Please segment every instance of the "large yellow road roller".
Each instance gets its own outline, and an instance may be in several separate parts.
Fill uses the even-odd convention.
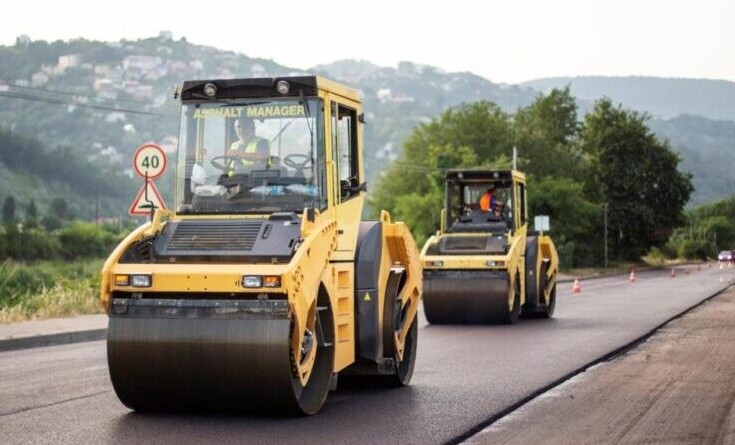
[[[452,169],[445,174],[445,207],[441,213],[440,231],[425,242],[421,254],[424,270],[424,285],[423,304],[427,320],[434,324],[460,324],[515,323],[521,314],[531,317],[552,318],[556,302],[556,280],[558,268],[558,256],[552,240],[547,234],[528,232],[526,181],[525,174],[515,170],[494,171],[471,169]]]
[[[383,212],[378,221],[361,221],[365,191],[362,157],[362,111],[358,92],[321,77],[296,77],[186,81],[179,92],[182,103],[174,204],[171,211],[154,211],[150,221],[132,232],[110,255],[102,270],[101,299],[109,314],[107,348],[110,377],[120,401],[133,410],[227,409],[265,413],[315,414],[342,373],[372,374],[381,384],[407,385],[412,376],[417,344],[417,311],[422,292],[421,265],[416,245],[407,227]]]

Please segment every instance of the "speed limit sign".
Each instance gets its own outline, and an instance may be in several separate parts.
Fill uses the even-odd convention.
[[[133,164],[136,174],[142,178],[150,180],[154,179],[162,175],[165,170],[167,161],[166,156],[162,148],[155,144],[147,143],[140,146],[136,151],[133,158]]]

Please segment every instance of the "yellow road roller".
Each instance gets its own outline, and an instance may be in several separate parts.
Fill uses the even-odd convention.
[[[156,210],[149,221],[128,235],[107,259],[102,269],[101,300],[109,315],[107,352],[110,376],[118,398],[131,410],[239,410],[247,412],[313,414],[319,411],[340,374],[372,374],[380,386],[407,385],[412,377],[417,345],[417,310],[422,293],[422,271],[418,251],[408,228],[384,211],[377,221],[361,221],[365,190],[362,156],[362,125],[364,121],[358,92],[318,76],[186,81],[176,94],[182,100],[174,203],[170,211]]]
[[[451,169],[445,175],[445,206],[441,213],[440,231],[425,242],[420,256],[424,267],[424,285],[423,302],[426,319],[433,324],[456,324],[515,323],[521,314],[531,317],[552,318],[556,302],[556,281],[558,269],[558,256],[552,240],[547,234],[528,232],[526,180],[524,173],[514,170]]]

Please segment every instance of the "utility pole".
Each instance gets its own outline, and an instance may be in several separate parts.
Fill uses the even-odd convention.
[[[608,268],[608,203],[603,203],[604,217],[604,264],[605,268]]]

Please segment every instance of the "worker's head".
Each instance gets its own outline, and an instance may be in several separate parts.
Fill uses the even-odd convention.
[[[495,201],[493,210],[498,213],[502,212],[504,207],[504,202],[499,199],[495,200]]]
[[[236,119],[234,123],[234,127],[237,135],[241,140],[247,140],[252,138],[255,134],[255,124],[253,120],[245,115],[242,115]]]
[[[487,192],[491,194],[494,193],[496,186],[495,188],[495,184],[491,183],[492,184],[488,185]]]

